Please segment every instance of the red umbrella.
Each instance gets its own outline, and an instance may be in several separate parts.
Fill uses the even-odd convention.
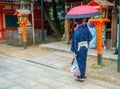
[[[100,13],[97,9],[91,6],[87,5],[80,5],[82,6],[78,6],[74,7],[68,11],[68,12],[65,16],[65,18],[85,18],[93,16],[99,15]]]

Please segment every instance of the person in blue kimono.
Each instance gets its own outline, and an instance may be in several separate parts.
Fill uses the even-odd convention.
[[[86,78],[85,74],[86,68],[86,62],[88,49],[88,45],[92,38],[92,36],[89,30],[85,24],[83,26],[83,19],[79,19],[78,21],[77,19],[78,27],[75,31],[74,29],[74,31],[72,39],[71,48],[71,50],[73,53],[74,60],[76,58],[80,72],[80,75],[76,77],[78,78],[74,79],[77,80],[81,82],[84,82],[85,77]]]

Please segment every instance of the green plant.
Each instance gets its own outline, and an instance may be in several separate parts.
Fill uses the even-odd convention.
[[[98,64],[93,64],[92,63],[91,68],[96,69],[100,69],[105,67],[107,65],[103,64],[97,65]]]
[[[62,38],[61,36],[61,41],[65,41],[65,34],[63,34]]]

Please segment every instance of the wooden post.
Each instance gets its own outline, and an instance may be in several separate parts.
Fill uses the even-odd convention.
[[[116,47],[117,45],[117,30],[118,16],[117,4],[118,6],[117,2],[118,4],[117,0],[115,0],[115,6],[112,10],[112,31],[111,29],[112,33],[111,31],[112,41],[112,47]]]
[[[70,39],[69,32],[69,20],[67,19],[65,19],[65,42],[68,43],[69,43],[69,37]]]
[[[34,22],[34,9],[33,8],[34,4],[32,2],[31,4],[32,16],[32,24],[33,36],[33,45],[35,45],[35,35]]]

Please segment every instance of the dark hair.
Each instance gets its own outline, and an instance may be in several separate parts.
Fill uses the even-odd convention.
[[[76,19],[75,22],[76,20],[77,24],[82,24],[83,20],[82,22],[82,19]]]

